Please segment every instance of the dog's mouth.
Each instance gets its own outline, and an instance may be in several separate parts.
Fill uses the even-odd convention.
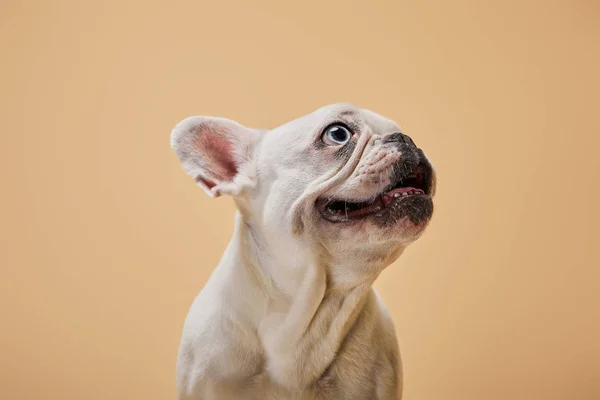
[[[390,219],[396,220],[403,216],[409,216],[413,222],[431,216],[430,206],[423,210],[419,210],[425,206],[431,204],[431,168],[428,164],[420,163],[410,173],[398,176],[394,183],[390,185],[373,198],[367,201],[359,202],[322,197],[317,200],[316,206],[321,215],[329,222],[349,222],[361,220],[372,216],[377,220],[386,221]],[[411,214],[415,214],[416,211],[420,218],[413,218]]]

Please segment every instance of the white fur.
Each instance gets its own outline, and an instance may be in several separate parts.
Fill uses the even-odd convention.
[[[390,230],[383,230],[367,222],[350,227],[326,223],[316,216],[314,202],[321,195],[344,194],[351,198],[365,198],[373,195],[389,184],[389,166],[402,155],[382,147],[380,138],[399,129],[396,124],[374,113],[344,103],[323,108],[271,131],[252,130],[228,120],[196,116],[179,124],[172,133],[172,145],[190,176],[211,178],[217,184],[213,188],[202,187],[211,195],[228,194],[233,196],[239,209],[233,237],[217,267],[191,307],[183,329],[177,369],[178,398],[182,400],[245,399],[400,399],[402,384],[400,356],[393,325],[385,307],[371,286],[380,272],[403,252],[404,248],[421,234],[424,227],[417,229],[404,222]],[[341,119],[359,127],[360,132],[354,152],[344,160],[334,157],[332,148],[318,149],[314,144],[324,126]],[[194,146],[196,135],[212,135],[211,140],[226,140],[233,146],[238,172],[235,177],[219,181],[206,163],[215,158]]]

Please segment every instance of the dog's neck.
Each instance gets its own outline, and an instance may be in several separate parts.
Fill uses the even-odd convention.
[[[260,232],[238,214],[234,235],[222,263],[233,266],[237,276],[233,279],[249,279],[254,281],[253,290],[235,294],[240,300],[246,296],[252,296],[252,302],[241,300],[246,304],[252,303],[257,308],[252,312],[256,319],[254,323],[268,358],[271,376],[281,384],[293,388],[299,389],[312,382],[322,374],[335,356],[335,352],[362,310],[366,300],[372,292],[371,286],[376,276],[372,273],[362,281],[334,282],[328,272],[329,265],[316,258],[300,253],[289,254],[282,262],[282,255],[269,249]],[[306,371],[311,371],[311,376],[307,375]]]
[[[258,223],[253,222],[251,218],[244,218],[240,212],[237,212],[234,233],[230,246],[235,246],[236,263],[241,264],[255,276],[264,291],[276,297],[282,295],[293,299],[299,289],[299,285],[310,266],[317,265],[326,275],[326,291],[334,291],[341,294],[352,291],[355,287],[372,283],[379,274],[382,268],[368,265],[368,261],[359,256],[351,255],[346,255],[341,259],[330,254],[318,243],[310,242],[300,243],[294,240],[287,241],[278,238],[276,245],[270,242]]]

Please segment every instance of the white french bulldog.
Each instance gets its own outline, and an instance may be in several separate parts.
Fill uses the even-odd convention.
[[[431,163],[410,138],[401,132],[397,124],[372,112],[347,104],[335,104],[326,107],[272,130],[250,129],[228,119],[208,117],[190,117],[179,123],[171,133],[171,144],[187,173],[211,196],[231,195],[238,208],[234,235],[218,266],[192,305],[184,325],[177,366],[177,387],[179,400],[270,399],[401,399],[402,371],[395,329],[385,306],[371,286],[380,272],[401,255],[405,248],[422,234],[432,216],[435,175]]]

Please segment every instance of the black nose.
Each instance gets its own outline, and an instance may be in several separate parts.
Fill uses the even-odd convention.
[[[384,137],[383,142],[383,143],[387,143],[396,142],[408,145],[415,146],[416,148],[416,145],[410,137],[400,132],[395,132]]]

